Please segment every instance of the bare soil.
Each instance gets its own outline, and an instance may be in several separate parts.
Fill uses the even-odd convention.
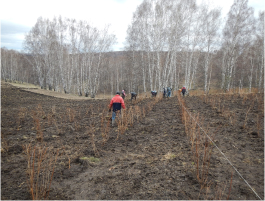
[[[111,99],[71,99],[55,97],[34,92],[2,82],[1,87],[1,200],[23,200],[32,199],[27,184],[28,179],[27,172],[28,163],[24,148],[28,144],[33,146],[41,143],[46,146],[59,151],[49,196],[50,200],[86,200],[117,199],[136,200],[140,199],[151,200],[226,199],[241,200],[254,200],[259,199],[244,181],[238,175],[220,152],[213,145],[208,174],[208,180],[203,186],[196,177],[196,168],[194,164],[194,154],[191,148],[191,143],[185,132],[185,127],[181,118],[180,105],[176,96],[166,99],[162,99],[157,102],[155,98],[138,99],[134,101],[125,100],[126,107],[145,109],[145,115],[135,119],[133,125],[128,127],[124,134],[118,135],[118,127],[109,127],[108,138],[104,138],[102,134],[109,122],[108,116],[112,115],[106,110]],[[193,116],[199,115],[201,125],[209,135],[214,136],[214,142],[260,197],[264,200],[264,112],[262,103],[264,94],[249,95],[244,98],[238,94],[230,95],[209,96],[207,100],[202,96],[184,97],[187,109]],[[39,142],[38,133],[34,119],[38,118],[43,136],[43,141]],[[221,101],[217,104],[210,100],[214,98]],[[95,160],[83,160],[83,157],[89,158],[94,157]],[[233,173],[232,184],[230,189],[231,173]]]

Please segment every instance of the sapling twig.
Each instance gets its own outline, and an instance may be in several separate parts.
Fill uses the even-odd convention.
[[[37,145],[32,148],[32,146],[31,145],[27,145],[23,147],[27,155],[28,164],[28,168],[27,172],[29,177],[28,182],[28,186],[33,200],[39,200],[44,198],[45,199],[48,197],[51,184],[53,176],[55,165],[56,163],[59,150],[57,150],[57,154],[53,163],[52,164],[53,159],[54,158],[49,155],[48,154],[48,147],[42,146],[37,146]],[[49,185],[49,187],[47,190],[47,185]],[[50,160],[50,163],[48,163],[48,160]],[[50,172],[52,173],[50,178]]]
[[[259,115],[257,113],[257,132],[259,138],[260,123],[259,119]]]
[[[251,105],[248,110],[246,114],[245,120],[243,126],[244,130],[245,129],[247,118],[247,116],[249,112],[252,107],[252,105]]]
[[[230,185],[229,192],[227,198],[228,201],[230,195],[232,186],[233,172],[231,172],[231,176]]]
[[[94,133],[95,129],[93,124],[92,129],[89,130],[88,133],[90,136],[91,142],[93,149],[95,155],[98,156],[99,154],[99,153],[96,147],[95,142],[95,137]]]

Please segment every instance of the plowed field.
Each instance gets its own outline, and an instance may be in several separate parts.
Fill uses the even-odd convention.
[[[34,146],[42,148],[49,157],[41,163],[43,167],[50,167],[48,177],[52,178],[48,199],[55,200],[86,200],[117,199],[136,200],[140,199],[151,200],[226,199],[241,200],[254,200],[259,198],[264,199],[264,125],[263,94],[251,94],[243,96],[237,94],[227,95],[193,96],[183,98],[188,112],[198,121],[203,129],[196,128],[196,141],[191,141],[186,129],[188,125],[184,123],[180,105],[177,96],[169,98],[149,98],[139,99],[135,101],[125,100],[126,109],[122,115],[127,115],[129,123],[122,128],[120,124],[113,127],[109,126],[109,121],[111,114],[107,110],[110,99],[96,99],[79,100],[54,97],[28,91],[2,82],[1,87],[1,200],[21,200],[32,199],[30,189],[30,171],[34,165],[36,174],[38,160],[36,153],[33,166]],[[210,148],[196,152],[196,143],[200,139],[200,145]],[[204,131],[210,136],[214,143],[206,140]],[[205,161],[203,155],[208,149],[209,157]],[[47,166],[49,159],[54,159],[54,163]],[[196,153],[202,154],[202,159],[196,158]],[[39,182],[45,180],[40,172]],[[244,180],[238,175],[235,169],[240,173]]]

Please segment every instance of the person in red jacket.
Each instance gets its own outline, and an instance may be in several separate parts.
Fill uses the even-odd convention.
[[[182,91],[183,97],[185,94],[186,90],[185,86],[183,86]]]
[[[122,98],[125,99],[126,93],[125,95],[125,90],[122,90]]]
[[[109,107],[109,111],[111,111],[111,108],[113,108],[112,117],[112,125],[113,127],[115,123],[115,119],[117,112],[120,112],[121,110],[121,106],[124,110],[125,108],[126,110],[123,98],[120,96],[120,92],[117,92],[115,96],[111,99]]]

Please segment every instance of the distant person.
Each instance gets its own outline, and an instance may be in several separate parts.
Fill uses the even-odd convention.
[[[122,90],[122,98],[125,99],[126,93],[125,95],[125,90]]]
[[[163,96],[164,98],[167,97],[167,91],[165,87],[163,89]]]
[[[151,93],[152,97],[156,97],[157,93],[157,91],[151,91]]]
[[[111,108],[113,108],[112,117],[112,126],[116,125],[115,124],[115,118],[118,112],[119,114],[121,111],[121,106],[124,110],[125,108],[125,104],[123,99],[120,95],[120,92],[116,92],[116,95],[111,99],[109,107],[109,111],[111,111]]]
[[[138,93],[132,92],[131,93],[131,102],[133,98],[136,100],[137,94]]]
[[[171,90],[173,90],[169,87],[167,87],[167,97],[171,97]]]
[[[182,88],[182,93],[184,97],[186,92],[186,87],[184,85]]]

